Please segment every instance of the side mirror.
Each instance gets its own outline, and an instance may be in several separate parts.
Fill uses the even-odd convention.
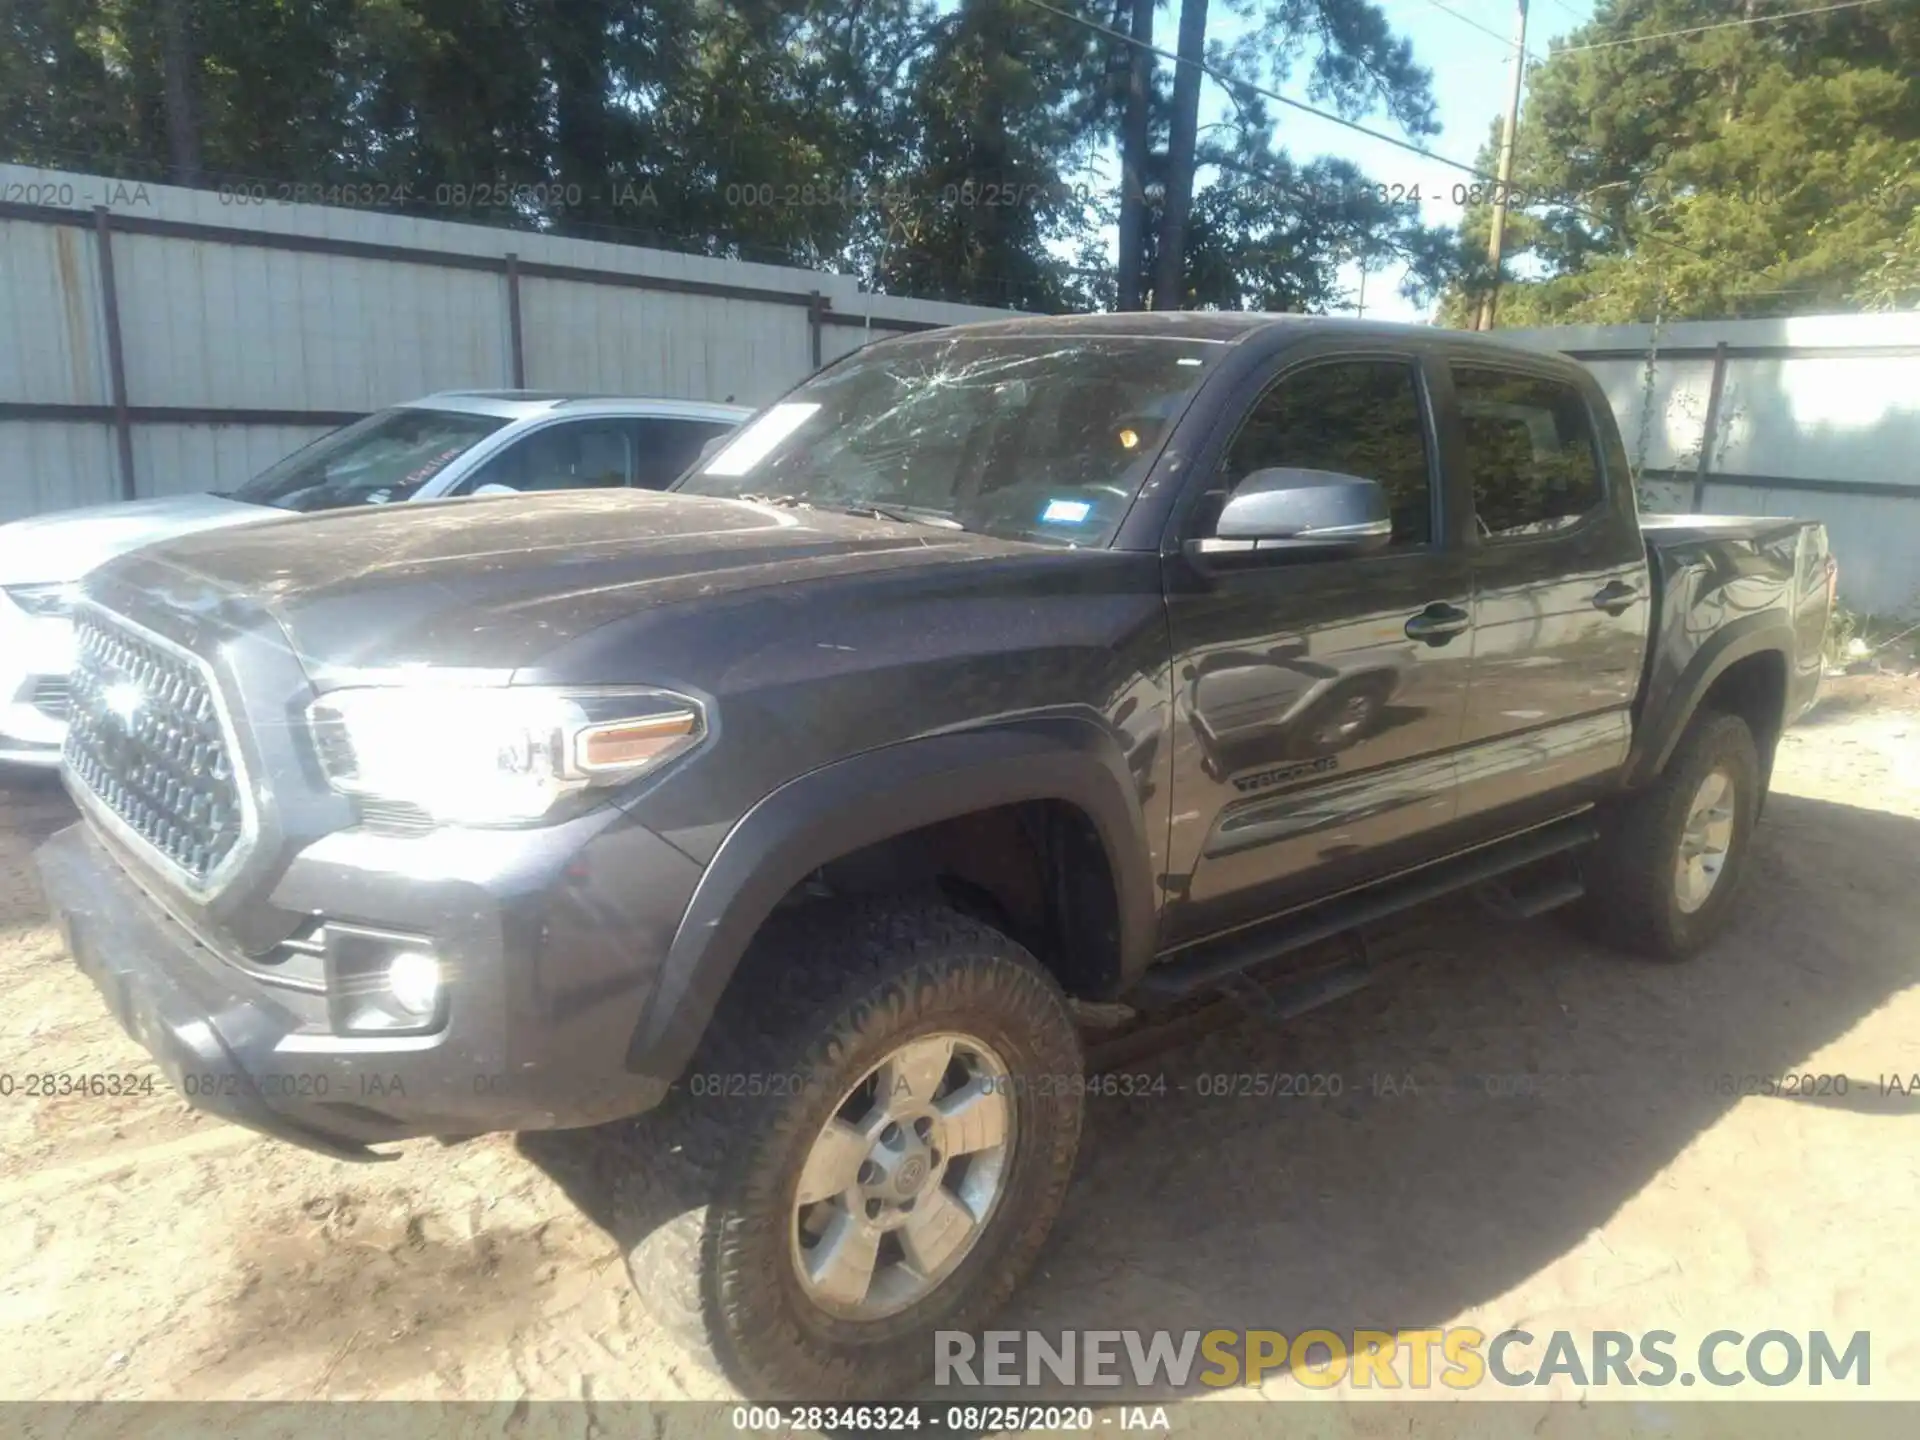
[[[1234,488],[1219,517],[1213,536],[1192,543],[1209,560],[1238,555],[1321,557],[1364,554],[1385,547],[1392,535],[1391,508],[1384,488],[1374,481],[1346,474],[1299,468],[1267,468],[1250,473]]]
[[[522,493],[513,487],[497,483],[487,483],[476,488],[472,493],[475,497],[482,496],[515,495]]]

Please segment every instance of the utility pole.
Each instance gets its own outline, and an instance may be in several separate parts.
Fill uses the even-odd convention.
[[[1489,332],[1494,325],[1503,253],[1504,235],[1519,109],[1523,84],[1528,13],[1528,0],[1517,0],[1517,15],[1510,92],[1502,130],[1488,254],[1492,272],[1491,289],[1481,302],[1476,329]]]
[[[1155,56],[1151,49],[1156,0],[1134,0],[1130,32],[1134,43],[1130,48],[1121,150],[1121,197],[1117,237],[1118,263],[1117,310],[1130,311],[1141,309],[1147,215],[1145,192],[1147,160],[1150,141],[1150,100]]]
[[[1154,310],[1182,309],[1186,234],[1192,199],[1198,128],[1197,118],[1202,82],[1208,0],[1181,0],[1172,113],[1169,134],[1169,153],[1157,279],[1154,288]]]

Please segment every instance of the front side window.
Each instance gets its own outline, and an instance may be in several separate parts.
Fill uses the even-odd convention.
[[[636,468],[633,484],[639,488],[662,490],[680,476],[699,456],[702,449],[709,441],[726,434],[735,427],[725,422],[658,417],[648,417],[629,422],[636,444]]]
[[[300,512],[409,500],[448,465],[508,422],[498,418],[467,413],[411,408],[381,411],[331,434],[289,456],[236,490],[231,499]]]
[[[625,421],[580,421],[546,426],[521,439],[484,464],[461,487],[462,493],[476,493],[490,486],[525,493],[562,490],[624,487],[630,482],[632,445]]]
[[[1422,546],[1431,541],[1431,475],[1422,405],[1412,364],[1401,360],[1369,359],[1320,363],[1286,375],[1257,402],[1229,448],[1220,477],[1220,490],[1209,498],[1215,516],[1233,487],[1255,471],[1271,468],[1297,468],[1327,471],[1375,481],[1387,491],[1393,524],[1392,547]]]
[[[1062,547],[1108,544],[1135,497],[1170,431],[1226,347],[1192,338],[1084,335],[929,338],[860,351],[805,383],[746,426],[676,487],[683,492],[881,514]]]
[[[1581,392],[1565,382],[1493,369],[1454,365],[1452,371],[1480,533],[1486,538],[1513,538],[1552,533],[1577,523],[1602,503],[1602,486],[1590,416]]]

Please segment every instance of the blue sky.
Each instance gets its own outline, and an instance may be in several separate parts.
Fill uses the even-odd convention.
[[[1417,61],[1432,71],[1441,134],[1418,142],[1434,153],[1470,166],[1492,121],[1502,113],[1510,80],[1508,67],[1515,14],[1513,0],[1379,0],[1395,32],[1411,40]],[[1461,208],[1451,200],[1454,184],[1471,182],[1471,176],[1286,107],[1277,106],[1277,140],[1298,162],[1329,153],[1357,162],[1374,182],[1419,187],[1427,224],[1457,224]],[[1544,56],[1549,40],[1567,35],[1592,15],[1593,0],[1531,0],[1527,49],[1532,56]],[[1398,296],[1400,269],[1371,272],[1366,281],[1365,314],[1384,320],[1423,320],[1427,315]],[[1246,26],[1222,4],[1210,4],[1209,40],[1230,40]],[[1232,114],[1219,85],[1209,79],[1204,85],[1200,119],[1203,126]],[[1162,9],[1156,21],[1155,46],[1170,51],[1175,43],[1178,4],[1176,0]],[[1376,115],[1361,121],[1377,131],[1399,134],[1392,121]],[[1358,269],[1349,268],[1349,313],[1358,294]],[[1312,104],[1301,81],[1281,92]]]

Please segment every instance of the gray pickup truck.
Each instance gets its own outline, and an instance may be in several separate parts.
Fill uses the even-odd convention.
[[[1487,884],[1524,914],[1571,902],[1624,947],[1670,959],[1698,950],[1728,924],[1780,734],[1813,700],[1836,572],[1820,525],[1783,519],[1639,518],[1621,438],[1594,380],[1570,362],[1447,331],[1245,314],[1125,315],[989,323],[872,345],[799,385],[664,493],[580,492],[327,515],[165,542],[95,571],[76,610],[79,660],[62,772],[84,817],[39,852],[46,890],[79,966],[193,1104],[295,1143],[350,1157],[405,1137],[588,1126],[650,1111],[627,1187],[653,1216],[629,1246],[632,1278],[679,1337],[752,1396],[834,1398],[898,1392],[932,1367],[934,1331],[980,1326],[1029,1271],[1067,1191],[1087,1096],[1079,1006],[1173,1007],[1263,963],[1450,890]]]

